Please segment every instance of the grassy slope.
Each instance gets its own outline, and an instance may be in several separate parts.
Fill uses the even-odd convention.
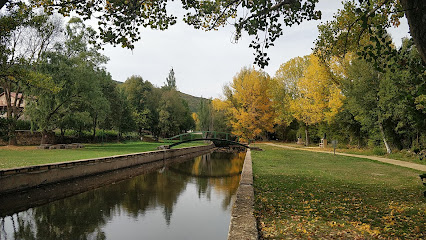
[[[85,148],[81,149],[60,149],[44,150],[36,149],[36,147],[0,147],[0,169],[26,166],[50,163],[84,159],[110,156],[124,154],[151,151],[156,150],[157,147],[165,144],[163,143],[133,142],[129,142],[125,143],[90,144],[85,145]],[[176,146],[175,148],[178,148],[191,146],[202,145],[203,143],[193,142]]]
[[[196,97],[185,93],[179,92],[179,95],[187,102],[191,112],[198,112],[198,107],[199,109],[200,102],[202,98],[200,97]]]
[[[267,151],[259,152],[253,152],[253,168],[255,180],[256,213],[259,223],[260,233],[263,238],[344,238],[390,238],[417,239],[425,237],[426,229],[426,200],[422,193],[423,189],[417,171],[364,159],[294,150],[288,150],[261,145]]]

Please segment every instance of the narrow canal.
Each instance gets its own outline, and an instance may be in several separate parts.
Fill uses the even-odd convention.
[[[182,161],[177,162],[167,166],[158,166],[149,172],[112,183],[42,205],[25,209],[21,206],[17,207],[22,209],[4,214],[0,214],[0,240],[15,239],[123,239],[226,239],[230,220],[231,207],[238,186],[245,153],[224,153],[214,152],[209,154]],[[19,195],[28,200],[29,205],[34,197],[29,193]],[[82,182],[68,183],[67,188],[72,188],[76,185],[89,185]],[[65,187],[58,186],[56,190],[44,190],[43,194],[52,191],[59,191]],[[92,178],[90,182],[102,182],[101,178]],[[21,200],[10,200],[19,203]],[[125,170],[122,175],[129,174]],[[0,201],[6,202],[7,198]]]

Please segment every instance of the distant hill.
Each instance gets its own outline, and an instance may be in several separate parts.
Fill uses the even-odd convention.
[[[178,91],[179,95],[186,101],[187,101],[189,108],[191,112],[198,112],[199,107],[201,99],[205,99],[206,98],[197,97],[184,93]]]

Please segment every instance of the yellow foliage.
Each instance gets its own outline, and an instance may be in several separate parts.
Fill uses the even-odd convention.
[[[193,112],[191,115],[191,116],[193,119],[197,127],[198,126],[199,126],[200,123],[199,118],[197,113]]]
[[[273,129],[274,112],[268,90],[271,83],[270,77],[264,72],[245,68],[238,73],[234,78],[228,89],[227,99],[222,106],[219,101],[213,105],[217,107],[226,107],[231,117],[231,122],[233,129],[233,134],[237,135],[246,140],[253,139],[260,136],[266,131],[272,131]]]
[[[216,98],[212,100],[213,109],[216,111],[220,111],[227,110],[229,107],[229,103],[228,105],[227,101],[223,101],[220,99]]]
[[[275,120],[274,118],[276,124],[287,126],[291,123],[294,118],[291,112],[290,107],[290,103],[293,98],[297,95],[297,83],[298,79],[302,77],[304,71],[308,65],[309,55],[304,57],[297,57],[290,60],[280,66],[271,82],[270,93],[272,97],[273,105],[276,115]]]
[[[294,117],[308,125],[316,124],[322,121],[332,121],[334,117],[342,106],[344,97],[339,88],[333,79],[333,76],[327,67],[322,64],[317,56],[311,54],[309,61],[310,63],[304,72],[303,76],[297,82],[298,93],[295,99],[290,104],[290,110],[294,113]]]

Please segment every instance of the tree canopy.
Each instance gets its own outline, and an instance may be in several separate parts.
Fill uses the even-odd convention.
[[[274,121],[274,115],[273,106],[269,95],[269,91],[271,83],[271,79],[265,72],[247,68],[243,68],[233,79],[232,83],[224,89],[225,96],[225,100],[223,108],[227,110],[230,122],[233,130],[232,133],[241,137],[247,141],[259,137],[266,137],[266,132],[273,130]]]
[[[230,24],[235,27],[234,41],[238,41],[244,33],[254,37],[250,45],[255,52],[255,63],[262,67],[268,64],[266,49],[274,45],[275,41],[284,34],[283,27],[298,24],[304,21],[320,19],[322,13],[315,8],[319,0],[277,0],[271,1],[255,0],[251,1],[239,0],[219,0],[213,1],[181,0],[182,7],[186,12],[182,20],[198,29],[207,30],[215,30],[222,26]],[[147,27],[163,30],[176,23],[177,18],[169,12],[168,0],[148,1],[141,0],[127,1],[110,1],[96,0],[92,1],[76,0],[72,1],[52,0],[32,0],[33,7],[42,7],[49,13],[57,11],[65,16],[75,12],[85,19],[93,18],[97,20],[99,28],[99,37],[105,42],[130,48],[134,48],[133,43],[141,38],[138,27]],[[373,0],[369,1],[359,0],[357,2],[353,1],[356,18],[351,19],[348,25],[360,25],[363,32],[376,32],[379,40],[383,35],[383,29],[392,24],[398,26],[399,20],[405,14],[408,20],[411,34],[422,58],[426,63],[426,41],[424,37],[425,31],[423,27],[426,23],[424,16],[426,2],[414,0]],[[1,1],[0,8],[5,6],[9,7],[20,2],[15,0]],[[381,19],[381,24],[377,25],[377,19]]]

